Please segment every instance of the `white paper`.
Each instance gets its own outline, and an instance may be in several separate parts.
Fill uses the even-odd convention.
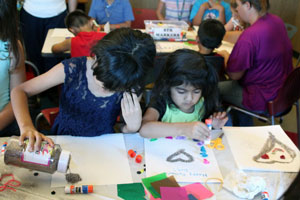
[[[218,166],[216,159],[212,150],[206,147],[205,147],[208,157],[204,158],[200,155],[200,146],[198,146],[196,142],[186,139],[183,140],[179,139],[169,139],[161,138],[151,142],[148,138],[144,140],[145,148],[145,155],[146,165],[147,169],[146,174],[147,177],[155,175],[161,173],[166,172],[167,176],[170,176],[174,175],[175,179],[179,182],[205,182],[209,178],[216,178],[223,179]],[[180,161],[172,162],[166,160],[171,157],[169,156],[182,149],[194,158],[192,162],[184,162]],[[185,160],[189,160],[189,158],[183,154],[176,156],[174,156],[172,160],[176,160],[180,159]],[[207,164],[204,164],[204,159],[206,159],[211,163]],[[217,180],[210,180],[207,182],[220,182]]]
[[[292,142],[279,125],[273,126],[249,127],[223,127],[223,130],[228,140],[229,146],[237,165],[240,169],[247,170],[270,171],[295,172],[299,172],[300,162],[299,151],[293,142]],[[278,141],[283,144],[290,149],[296,154],[296,157],[292,159],[283,146],[277,143],[271,151],[267,152],[269,159],[259,159],[260,162],[255,161],[253,158],[258,155],[266,144],[269,137],[269,132],[273,134]],[[279,159],[283,154],[286,159]],[[276,147],[278,151],[273,151]],[[280,163],[276,161],[284,162],[286,163]]]
[[[133,182],[124,142],[123,134],[109,134],[96,137],[83,137],[61,136],[56,137],[55,143],[60,144],[63,150],[71,151],[71,159],[70,166],[71,172],[80,174],[82,180],[77,184],[82,185],[107,185],[114,184],[131,183]],[[52,176],[51,187],[57,187],[66,186],[65,174],[57,172]]]
[[[51,37],[74,37],[74,36],[70,31],[69,33],[68,29],[64,28],[55,28],[52,33]]]
[[[184,42],[169,42],[161,41],[157,41],[155,42],[156,46],[157,52],[164,53],[162,52],[169,53],[179,49],[183,49],[184,48],[193,50],[198,51],[198,46],[196,45],[190,44],[188,45]]]

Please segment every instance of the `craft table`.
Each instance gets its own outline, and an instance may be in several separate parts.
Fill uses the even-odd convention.
[[[117,195],[117,186],[115,185],[94,186],[94,193],[88,194],[76,194],[70,195],[64,194],[64,187],[59,187],[51,188],[51,175],[45,173],[39,172],[37,176],[34,175],[36,171],[31,171],[24,169],[3,164],[3,157],[1,154],[0,169],[0,173],[4,174],[9,173],[14,173],[15,179],[21,182],[21,186],[16,188],[15,192],[11,190],[7,189],[1,192],[0,193],[0,199],[8,199],[12,200],[27,199],[33,200],[36,199],[89,199],[94,199],[111,200],[120,199]],[[296,173],[263,172],[247,172],[248,175],[260,176],[265,178],[267,184],[268,192],[270,195],[270,200],[278,199],[297,175]],[[225,150],[221,151],[213,150],[218,162],[219,167],[224,178],[227,174],[233,170],[237,171],[237,169],[230,148],[228,148],[228,143],[225,136],[223,138],[223,142],[225,146]],[[125,145],[127,150],[134,149],[140,152],[144,155],[144,140],[136,134],[124,134]],[[224,188],[218,192],[220,184],[209,184],[209,186],[215,195],[209,199],[232,200],[239,199],[230,192]],[[145,173],[139,174],[135,173],[141,168],[140,165],[129,159],[129,166],[130,164],[132,178],[134,182],[141,182],[141,178],[145,178]],[[10,138],[0,137],[0,144],[2,144]],[[70,137],[68,136],[54,136],[51,138],[62,137]],[[92,165],[93,163],[86,164],[86,166]],[[78,147],[78,151],[80,151],[80,147]],[[76,154],[76,152],[72,152],[72,154]],[[255,199],[259,199],[257,196]]]
[[[70,57],[70,52],[68,52],[57,54],[53,54],[51,50],[52,46],[53,45],[57,43],[61,42],[67,37],[72,37],[72,35],[66,28],[64,29],[50,29],[48,32],[41,52],[43,57],[61,57],[65,58]],[[195,42],[178,42],[160,41],[156,41],[156,46],[157,52],[158,54],[165,53],[169,53],[182,48],[186,48],[198,51],[198,45],[195,44]],[[227,50],[230,54],[231,52],[234,44],[224,41],[223,40],[222,45],[216,50]],[[189,31],[187,34],[187,39],[190,40],[195,40],[197,34],[196,30],[192,30],[194,31]]]

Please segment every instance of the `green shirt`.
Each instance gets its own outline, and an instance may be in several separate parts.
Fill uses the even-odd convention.
[[[168,104],[166,107],[166,110],[161,120],[163,122],[173,123],[180,122],[188,122],[201,121],[204,116],[204,99],[203,96],[195,106],[194,111],[191,113],[186,113],[177,108],[175,105],[171,105],[170,108]]]

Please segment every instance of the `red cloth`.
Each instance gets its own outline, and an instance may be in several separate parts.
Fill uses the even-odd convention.
[[[101,32],[96,32],[93,31],[89,32],[81,32],[71,39],[71,57],[77,57],[86,56],[90,56],[90,48],[99,40],[103,38],[106,34],[107,33]]]

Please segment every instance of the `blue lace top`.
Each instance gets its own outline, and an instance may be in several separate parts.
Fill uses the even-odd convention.
[[[120,102],[122,97],[122,93],[114,93],[113,95],[106,97],[95,97],[88,88],[88,84],[86,74],[86,67],[87,57],[78,57],[65,60],[63,62],[65,74],[65,79],[61,93],[60,102],[60,110],[52,128],[53,133],[60,135],[87,136],[98,136],[107,133],[114,133],[113,127],[119,114],[121,109]]]

